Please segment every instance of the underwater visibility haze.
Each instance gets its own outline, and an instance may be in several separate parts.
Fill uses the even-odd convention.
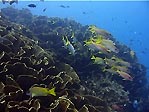
[[[2,0],[0,3],[0,83],[0,112],[28,112],[32,111],[41,112],[149,112],[149,52],[148,38],[149,22],[149,1],[43,1],[45,0],[34,1]]]

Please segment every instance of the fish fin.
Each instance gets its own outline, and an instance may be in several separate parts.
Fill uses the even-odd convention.
[[[71,38],[74,38],[75,36],[74,32],[72,32]]]
[[[106,72],[106,69],[104,68],[101,70],[104,72]]]
[[[97,53],[102,54],[104,54],[100,51]]]
[[[69,41],[67,36],[65,36],[65,41],[66,41],[65,45],[68,46],[70,43],[70,41]]]
[[[51,89],[47,92],[50,94],[54,96],[56,96],[55,89],[55,87]]]
[[[68,38],[66,36],[62,36],[62,39],[65,45],[67,46],[68,42]]]
[[[65,43],[66,46],[70,45],[70,41],[66,41],[66,45]]]
[[[95,60],[95,56],[94,55],[90,58],[94,60]]]
[[[103,37],[99,35],[97,39],[96,38],[96,43],[99,44],[101,44],[103,40]]]
[[[32,92],[31,97],[37,96],[35,93],[33,93]]]

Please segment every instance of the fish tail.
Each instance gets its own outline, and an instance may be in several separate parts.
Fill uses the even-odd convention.
[[[55,89],[55,87],[51,89],[47,92],[50,94],[54,96],[56,96]]]
[[[91,58],[92,59],[94,60],[95,58],[94,54]]]
[[[106,72],[106,68],[104,66],[102,69],[102,72]]]
[[[105,72],[107,70],[105,68],[101,71]]]
[[[66,46],[70,44],[70,41],[69,41],[67,36],[63,36],[63,41],[64,41]]]

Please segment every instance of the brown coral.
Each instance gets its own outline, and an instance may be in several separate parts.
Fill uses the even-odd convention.
[[[130,54],[129,53],[130,49],[126,46],[125,47],[115,41],[111,34],[99,29],[99,34],[113,41],[119,49],[120,51],[116,56],[120,57],[125,60],[132,63],[131,64],[135,66],[129,71],[136,75],[134,84],[133,82],[124,83],[115,76],[108,77],[109,75],[108,73],[104,73],[100,70],[104,69],[100,66],[92,64],[91,58],[94,53],[102,58],[108,58],[103,54],[98,54],[97,52],[93,52],[88,49],[88,47],[84,46],[84,41],[88,39],[93,36],[89,30],[88,26],[84,26],[71,20],[66,19],[54,18],[50,18],[43,16],[33,16],[29,10],[25,9],[19,10],[11,8],[2,9],[3,16],[1,14],[0,21],[0,83],[0,109],[3,111],[9,111],[11,112],[16,111],[27,112],[31,111],[46,112],[56,112],[61,110],[64,112],[110,112],[109,106],[116,103],[128,103],[128,93],[126,89],[131,93],[130,96],[132,100],[134,97],[132,94],[134,89],[136,94],[135,97],[138,97],[141,93],[140,94],[139,88],[144,91],[147,89],[143,89],[146,83],[146,80],[143,66],[136,64],[136,56],[135,59],[130,58]],[[36,85],[48,88],[55,87],[57,96],[56,97],[48,95],[49,96],[40,96],[31,98],[30,95],[27,94],[30,87],[34,86]],[[67,49],[63,48],[64,44],[62,40],[62,36],[67,36],[70,42],[76,50],[76,55],[70,55]],[[140,76],[142,82],[139,86],[138,84]],[[121,55],[124,51],[126,55]],[[110,67],[107,64],[106,67]],[[76,43],[74,41],[76,38]],[[14,23],[9,22],[13,21]]]

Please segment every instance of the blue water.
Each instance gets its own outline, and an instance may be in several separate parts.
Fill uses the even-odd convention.
[[[91,1],[81,2],[67,2],[69,1],[61,2],[23,2],[23,1],[16,4],[11,5],[16,8],[22,9],[23,8],[28,8],[27,4],[33,3],[37,5],[37,7],[35,8],[30,8],[30,9],[33,14],[49,16],[50,17],[54,17],[69,18],[77,21],[84,25],[93,24],[108,31],[119,41],[123,44],[125,44],[135,51],[139,60],[139,63],[141,63],[147,67],[147,76],[149,77],[149,47],[148,43],[149,39],[149,2],[145,1],[139,2],[138,1],[134,2],[122,1],[124,2],[95,2]],[[0,8],[10,6],[9,4],[2,5],[4,4],[0,3]],[[69,8],[64,8],[60,7],[60,5],[69,6]],[[44,13],[43,11],[46,7],[46,11]]]

